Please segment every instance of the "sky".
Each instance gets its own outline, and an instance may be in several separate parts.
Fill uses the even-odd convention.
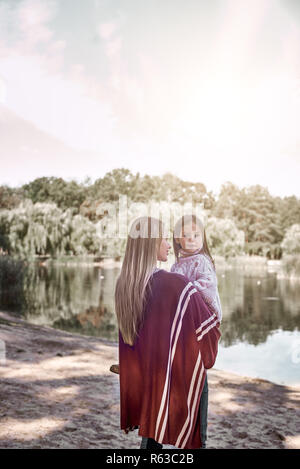
[[[241,187],[259,184],[267,188],[272,195],[300,197],[300,1],[294,0],[149,0],[0,0],[0,184],[18,186],[39,177],[53,176],[83,181],[87,176],[94,180],[115,168],[126,167],[134,173],[157,175],[170,172],[185,180],[203,183],[216,194],[227,180]]]

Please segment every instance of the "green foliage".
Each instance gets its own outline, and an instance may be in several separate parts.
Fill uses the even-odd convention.
[[[287,231],[281,245],[283,250],[285,254],[300,254],[300,224],[293,224]]]
[[[201,183],[193,183],[184,181],[170,173],[166,173],[162,177],[145,175],[142,178],[138,172],[135,176],[127,169],[116,169],[108,173],[102,178],[96,180],[94,184],[90,189],[90,199],[105,202],[118,201],[120,193],[125,195],[135,202],[148,202],[149,200],[158,201],[168,201],[184,203],[193,200],[194,204],[209,199],[212,204],[213,198],[212,194],[207,194],[206,187]]]
[[[9,256],[5,255],[0,255],[0,295],[1,303],[2,307],[10,309],[14,309],[16,307],[20,307],[24,302],[24,297],[23,286],[24,278],[26,271],[26,265],[20,260],[13,259]]]
[[[180,209],[185,203],[202,204],[209,217],[211,228],[208,233],[212,240],[212,251],[217,255],[221,253],[226,256],[242,252],[252,255],[259,255],[275,259],[280,259],[283,251],[287,254],[298,251],[297,233],[288,231],[294,225],[300,224],[300,201],[296,196],[282,198],[271,196],[266,188],[257,185],[246,188],[241,188],[229,182],[223,185],[217,198],[207,190],[204,184],[185,181],[170,173],[159,176],[134,174],[126,168],[119,168],[107,173],[93,183],[88,179],[80,184],[75,181],[67,182],[61,178],[49,177],[38,178],[18,189],[0,186],[0,248],[18,256],[47,255],[54,256],[72,254],[77,255],[102,253],[119,257],[124,251],[124,238],[102,237],[103,229],[106,233],[117,223],[116,216],[120,194],[127,196],[128,210],[128,226],[133,218],[142,214],[138,204],[157,203],[162,207],[160,214],[163,219],[170,216],[169,204],[178,204],[178,212],[173,217],[180,216]],[[109,209],[105,212],[103,204],[109,204]],[[244,237],[244,248],[242,237],[241,231]]]
[[[243,252],[244,242],[244,234],[242,230],[238,230],[233,220],[228,218],[222,219],[214,217],[210,217],[207,221],[205,226],[207,239],[208,243],[210,249],[213,254],[228,257],[237,255]]]
[[[48,177],[43,177],[34,180],[30,183],[23,186],[22,189],[24,194],[24,198],[29,198],[34,203],[40,202],[45,203],[54,203],[63,210],[67,210],[69,208],[74,208],[78,213],[80,205],[84,202],[87,193],[87,189],[83,184],[79,184],[75,181],[65,182],[62,178]]]
[[[20,257],[25,257],[37,255],[46,255],[44,254],[54,255],[63,251],[65,239],[64,237],[67,233],[68,227],[65,221],[66,215],[54,204],[39,203],[33,204],[31,200],[25,200],[19,207],[9,212],[9,251],[14,254]]]
[[[290,277],[294,277],[292,276],[299,278],[300,276],[300,255],[294,255],[287,255],[283,256],[282,261],[282,271]]]
[[[100,242],[99,238],[97,234],[97,229],[95,224],[80,215],[77,215],[71,219],[70,232],[68,246],[67,246],[72,253],[76,255],[88,254],[89,253],[95,254],[95,253],[99,252]]]
[[[0,209],[10,209],[14,208],[19,205],[22,199],[22,191],[19,189],[14,189],[7,186],[0,186]]]
[[[226,183],[222,188],[218,199],[212,211],[215,216],[223,218],[227,217],[235,221],[237,228],[244,231],[245,237],[245,252],[249,254],[254,254],[262,255],[274,258],[280,258],[281,254],[281,249],[280,244],[284,236],[288,220],[292,220],[296,217],[300,215],[300,201],[295,198],[288,198],[283,200],[278,197],[275,198],[270,195],[267,189],[258,185],[240,189],[235,185],[231,183]],[[289,208],[289,204],[293,206],[293,215],[289,218],[284,216],[284,212]]]
[[[294,196],[289,197],[284,197],[283,199],[277,198],[275,199],[276,205],[276,210],[280,215],[281,224],[285,233],[288,228],[295,224],[300,224],[300,200]]]
[[[40,255],[60,256],[66,254],[80,254],[95,253],[99,251],[99,239],[97,233],[96,226],[81,215],[74,215],[72,208],[65,211],[60,210],[54,203],[39,203],[33,204],[31,200],[26,200],[20,206],[13,210],[0,212],[0,232],[3,243],[0,247],[19,257],[24,258]]]
[[[108,173],[102,178],[95,181],[94,186],[92,190],[93,198],[99,199],[103,201],[114,201],[118,200],[120,194],[129,195],[133,193],[136,189],[136,182],[139,178],[139,175],[135,176],[127,169],[122,168],[120,169],[116,169]]]

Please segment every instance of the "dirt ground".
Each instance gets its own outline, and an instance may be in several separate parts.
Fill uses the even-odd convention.
[[[119,428],[119,387],[118,376],[109,371],[110,364],[118,362],[118,345],[97,338],[74,334],[50,328],[33,325],[12,315],[0,312],[0,336],[2,347],[0,358],[0,448],[139,448],[140,438],[135,430],[126,436]],[[208,372],[209,394],[208,435],[207,448],[300,448],[300,388],[275,384],[267,381],[243,377],[212,368]]]

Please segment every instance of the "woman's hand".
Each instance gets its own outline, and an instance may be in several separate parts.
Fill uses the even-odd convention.
[[[110,371],[114,373],[119,374],[119,364],[114,364],[110,367]]]
[[[133,431],[139,427],[136,426],[130,426],[132,427],[128,427],[124,430],[123,430],[125,434],[127,434],[131,431]]]

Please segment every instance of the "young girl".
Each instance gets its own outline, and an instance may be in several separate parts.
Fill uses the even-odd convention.
[[[217,280],[214,262],[212,258],[208,247],[204,228],[202,222],[194,215],[187,215],[179,219],[174,228],[173,241],[173,245],[176,261],[171,268],[171,272],[184,275],[197,289],[210,310],[218,319],[221,323],[222,316],[222,312],[220,300],[217,287]],[[207,428],[208,390],[207,377],[206,377],[200,401],[200,429],[202,444],[202,448],[206,448]]]
[[[171,268],[171,272],[182,274],[188,278],[201,293],[203,299],[211,311],[216,314],[220,322],[222,318],[222,310],[217,286],[218,284],[214,262],[210,253],[208,246],[204,227],[200,219],[193,215],[185,215],[178,220],[174,228],[173,241],[173,245],[176,261]]]

